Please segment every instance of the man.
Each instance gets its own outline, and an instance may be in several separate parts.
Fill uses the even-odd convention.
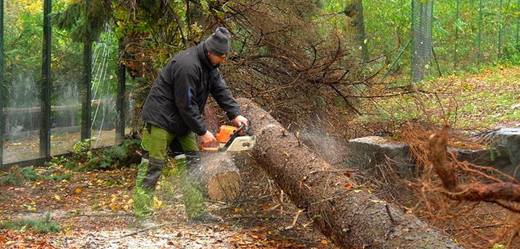
[[[230,33],[226,28],[220,27],[203,42],[196,46],[184,50],[171,59],[160,72],[149,93],[142,110],[142,118],[146,125],[143,131],[142,147],[147,152],[139,167],[134,196],[134,211],[137,217],[147,217],[152,213],[153,193],[164,168],[169,146],[187,155],[189,160],[184,157],[176,157],[176,166],[181,178],[183,197],[188,217],[194,221],[216,221],[217,217],[205,211],[202,194],[196,183],[186,179],[186,170],[197,161],[199,148],[196,136],[198,136],[202,147],[214,147],[217,143],[216,138],[207,128],[202,118],[202,114],[209,94],[211,94],[235,126],[248,125],[248,120],[240,114],[239,107],[219,72],[218,67],[224,60],[230,48]]]

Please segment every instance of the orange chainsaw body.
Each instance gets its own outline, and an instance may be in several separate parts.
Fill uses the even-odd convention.
[[[227,125],[222,125],[219,129],[215,136],[218,143],[217,147],[203,147],[202,149],[205,151],[237,151],[250,150],[254,145],[256,140],[254,136],[250,135],[241,135],[237,134],[245,127],[238,127]]]
[[[237,128],[238,127],[227,125],[221,125],[218,132],[216,135],[216,139],[219,143],[223,144],[227,143],[230,139],[233,133],[236,132]]]

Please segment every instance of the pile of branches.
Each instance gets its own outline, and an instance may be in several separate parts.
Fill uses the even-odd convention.
[[[509,248],[520,240],[520,185],[516,179],[492,167],[480,166],[464,161],[459,161],[454,153],[448,151],[448,143],[452,134],[448,126],[438,129],[431,127],[407,124],[403,129],[403,140],[409,145],[413,158],[421,168],[418,179],[407,184],[414,190],[420,201],[415,208],[414,212],[451,233],[457,235],[468,244],[476,248],[489,248],[498,243],[504,243]]]
[[[323,106],[332,106],[331,101],[335,96],[342,99],[341,106],[349,112],[360,113],[348,97],[351,87],[362,80],[359,72],[360,64],[356,62],[356,58],[349,52],[354,44],[349,44],[341,33],[336,30],[330,30],[326,33],[312,20],[321,15],[321,9],[312,1],[292,0],[286,1],[256,0],[233,4],[230,8],[228,21],[234,29],[236,39],[240,39],[241,47],[231,59],[228,71],[231,75],[230,80],[240,91],[243,96],[253,99],[262,105],[265,109],[272,110],[275,117],[282,122],[305,120]]]

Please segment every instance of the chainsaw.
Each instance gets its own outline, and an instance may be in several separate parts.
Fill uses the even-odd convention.
[[[238,127],[226,125],[221,125],[219,130],[215,137],[218,143],[218,146],[212,147],[203,147],[202,150],[207,151],[230,152],[236,152],[240,151],[251,150],[255,144],[256,141],[256,137],[252,135],[251,128],[250,126],[242,125]]]

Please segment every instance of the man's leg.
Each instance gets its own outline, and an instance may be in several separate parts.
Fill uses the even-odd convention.
[[[200,167],[200,159],[199,150],[195,134],[191,133],[187,135],[176,138],[185,154],[185,158],[177,157],[176,162],[179,172],[181,187],[183,194],[183,199],[187,214],[190,219],[199,216],[204,213],[205,209],[203,196],[200,184],[199,179],[194,179],[195,177],[190,176],[189,171],[194,170],[198,167]]]
[[[194,175],[189,173],[198,174],[202,165],[198,146],[195,134],[191,133],[177,139],[185,154],[184,160],[181,155],[181,157],[178,164],[182,170],[180,170],[183,198],[188,218],[193,222],[201,222],[205,223],[210,222],[221,222],[222,218],[208,213],[204,204],[204,199],[202,191],[202,187],[200,181],[200,176]]]
[[[161,128],[149,125],[143,129],[142,148],[148,152],[148,158],[143,157],[142,161],[138,168],[138,173],[136,179],[136,186],[133,197],[134,205],[134,212],[137,217],[142,218],[151,215],[153,208],[153,194],[157,183],[161,175],[161,171],[164,166],[167,153],[167,147],[173,138],[173,135]]]

